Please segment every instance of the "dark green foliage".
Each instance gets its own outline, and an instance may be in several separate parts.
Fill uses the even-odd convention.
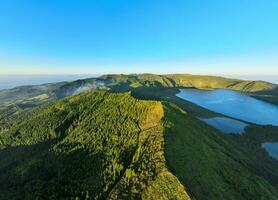
[[[18,112],[19,108],[17,106],[11,105],[9,106],[8,106],[4,108],[0,109],[0,133],[4,130],[10,127],[11,125],[11,121],[13,120],[13,116],[15,116]]]
[[[160,121],[163,116],[162,106],[159,102],[145,101],[140,101],[131,97],[129,93],[115,94],[104,91],[91,91],[34,110],[24,117],[16,118],[12,127],[1,133],[0,138],[1,145],[0,156],[0,199],[102,199],[106,198],[113,199],[138,199],[144,191],[158,176],[163,177],[165,172],[169,173],[165,167],[165,163],[163,147],[163,128]],[[180,192],[184,190],[178,180],[174,179],[173,183]],[[182,195],[187,195],[183,191]]]
[[[255,93],[250,93],[251,96],[256,98],[259,99],[266,101],[267,101],[274,104],[278,104],[278,87],[274,88],[276,89],[264,91],[259,91]]]
[[[154,87],[138,87],[140,88],[135,88],[131,89],[132,94],[135,98],[144,99],[150,99],[160,101],[170,102],[184,109],[194,115],[200,117],[209,117],[220,116],[220,114],[208,110],[188,101],[186,101],[176,96],[176,94],[180,91],[176,88],[172,88],[158,87],[152,88]]]
[[[249,133],[245,136],[223,135],[216,130],[203,123],[194,117],[174,107],[167,105],[165,107],[166,133],[165,137],[166,149],[166,159],[170,168],[183,184],[189,188],[191,195],[197,199],[244,199],[257,199],[274,200],[278,198],[278,175],[277,171],[278,167],[278,162],[271,159],[257,146],[255,149],[253,144],[257,144],[255,139],[250,138]],[[257,134],[264,134],[256,129]],[[265,139],[271,135],[265,134]]]

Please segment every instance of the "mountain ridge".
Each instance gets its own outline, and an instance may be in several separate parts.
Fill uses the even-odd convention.
[[[21,86],[10,89],[0,90],[0,106],[4,104],[15,103],[16,101],[20,101],[46,93],[51,97],[48,98],[59,98],[72,95],[77,90],[83,87],[92,88],[106,87],[112,89],[117,87],[126,90],[138,87],[148,87],[152,86],[157,87],[193,87],[201,89],[231,89],[246,92],[250,92],[254,93],[259,92],[263,94],[278,90],[278,85],[262,81],[247,81],[236,79],[232,79],[215,76],[192,75],[186,74],[157,75],[153,74],[134,74],[130,75],[118,74],[109,74],[94,78],[82,79],[69,82],[63,82],[29,86]],[[276,91],[274,96],[278,95]]]

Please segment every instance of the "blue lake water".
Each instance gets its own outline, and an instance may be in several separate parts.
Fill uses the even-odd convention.
[[[278,106],[268,103],[264,101],[258,100],[242,93],[230,90],[222,90],[224,89],[210,91],[206,90],[190,89],[181,89],[177,96],[181,98],[194,103],[200,106],[213,111],[235,118],[249,122],[255,123],[261,125],[278,125]]]
[[[270,143],[264,143],[263,142],[262,147],[265,148],[269,155],[274,158],[278,160],[278,143],[272,143],[268,142]]]
[[[199,119],[210,125],[214,127],[223,133],[227,133],[228,134],[232,133],[235,134],[243,134],[245,127],[249,124],[244,123],[240,121],[224,117],[214,117],[212,118],[203,118]]]

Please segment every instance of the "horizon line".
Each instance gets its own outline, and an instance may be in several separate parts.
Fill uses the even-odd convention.
[[[89,73],[73,74],[75,73],[69,74],[57,74],[59,73],[53,74],[1,74],[0,72],[0,76],[23,76],[72,76],[80,76],[80,79],[95,78],[97,78],[106,75],[138,75],[142,74],[161,75],[183,75],[204,76],[209,76],[220,77],[230,79],[235,79],[249,81],[262,81],[278,85],[278,75],[272,75],[266,74],[268,75],[258,74],[211,74],[191,73],[151,73],[145,72],[147,73],[101,73],[97,74]],[[266,79],[268,78],[275,78],[273,79]],[[78,77],[76,77],[77,79],[78,81]]]

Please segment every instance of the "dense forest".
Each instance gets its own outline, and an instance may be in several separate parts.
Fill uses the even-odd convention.
[[[137,100],[131,97],[129,93],[114,94],[103,91],[93,91],[69,98],[35,110],[24,118],[18,118],[11,128],[2,132],[0,136],[1,145],[0,158],[0,199],[59,199],[136,199],[142,197],[146,199],[153,199],[157,196],[166,199],[172,198],[179,199],[184,199],[188,198],[187,194],[177,178],[168,171],[165,165],[163,129],[161,120],[163,116],[162,104],[157,102]]]

